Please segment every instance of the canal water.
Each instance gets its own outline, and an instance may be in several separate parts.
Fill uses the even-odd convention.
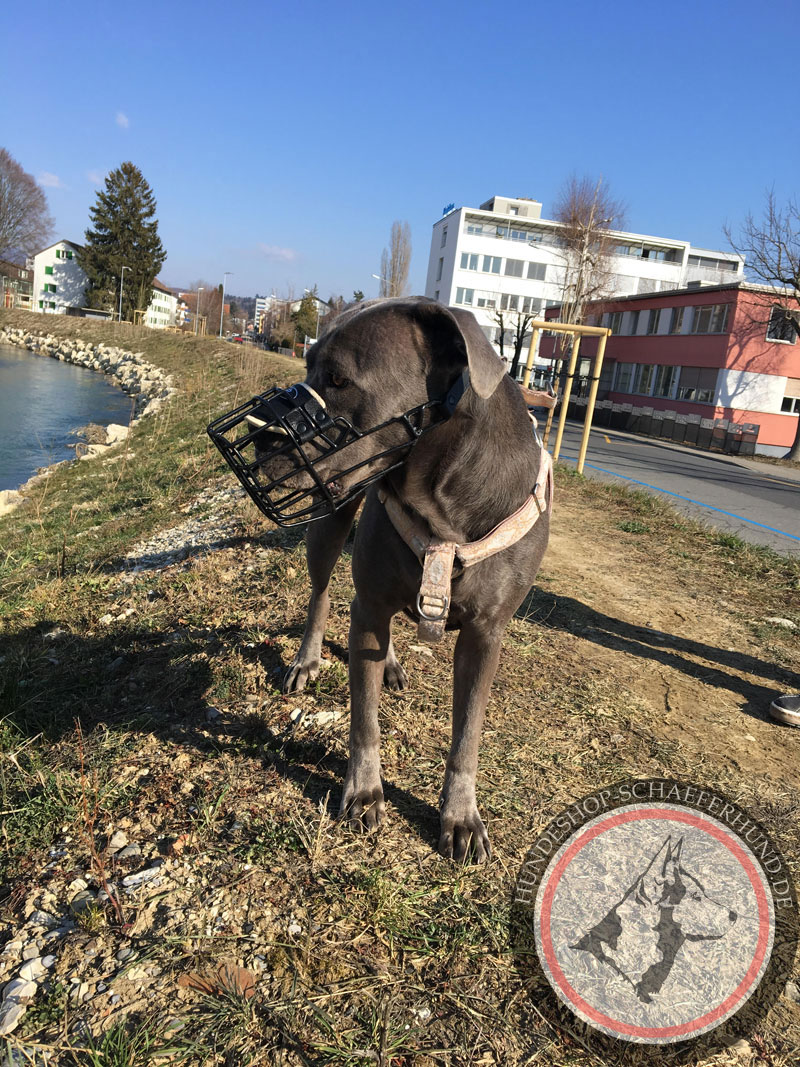
[[[74,456],[75,430],[91,422],[103,424],[114,423],[128,425],[131,413],[131,398],[115,387],[100,373],[75,366],[13,346],[0,345],[0,490],[17,488],[40,468]]]

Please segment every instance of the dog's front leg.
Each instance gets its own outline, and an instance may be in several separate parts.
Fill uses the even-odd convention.
[[[333,569],[340,556],[359,507],[361,496],[324,519],[310,524],[306,536],[306,550],[311,592],[308,607],[306,626],[300,648],[284,676],[283,689],[285,693],[300,692],[319,675],[322,645],[330,607],[329,585]],[[397,659],[390,639],[386,659],[383,682],[388,688],[403,690],[407,685],[407,675]]]
[[[368,606],[357,596],[352,602],[349,647],[349,674],[351,698],[350,739],[349,760],[344,784],[340,815],[349,819],[352,828],[373,830],[383,819],[385,809],[380,771],[380,735],[378,719],[378,708],[385,661],[390,642],[390,617],[373,605]]]
[[[306,552],[311,589],[306,626],[300,648],[284,678],[283,691],[287,693],[302,691],[308,682],[313,681],[319,674],[322,643],[330,607],[329,586],[332,571],[342,551],[360,503],[360,497],[356,499],[324,519],[310,524],[306,536]]]
[[[492,855],[486,830],[478,812],[475,791],[479,741],[491,685],[498,665],[503,630],[496,634],[471,621],[464,625],[457,640],[454,661],[452,742],[448,757],[444,784],[440,799],[440,854],[460,861],[465,859],[470,851],[476,862],[482,862]]]

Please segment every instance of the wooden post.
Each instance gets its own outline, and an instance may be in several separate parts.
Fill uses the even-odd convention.
[[[581,334],[575,333],[568,368],[563,395],[561,399],[561,408],[558,427],[552,457],[554,461],[558,459],[564,431],[569,401],[580,347]]]
[[[536,347],[540,331],[535,327],[532,331],[526,366],[523,377],[523,386],[527,388],[529,387],[534,361]]]
[[[608,334],[609,332],[600,336],[592,374],[592,378],[583,431],[577,463],[577,472],[582,474],[584,465],[593,416]]]

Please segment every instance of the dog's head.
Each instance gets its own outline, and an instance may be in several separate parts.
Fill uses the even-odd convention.
[[[456,387],[466,370],[473,397],[486,401],[494,393],[506,370],[472,315],[423,298],[374,300],[347,311],[308,353],[306,381],[298,388],[266,394],[265,404],[251,409],[246,416],[257,462],[250,464],[246,475],[261,486],[261,500],[243,478],[259,506],[279,522],[292,517],[263,498],[276,486],[290,504],[288,510],[305,518],[320,517],[356,495],[387,470],[403,462],[418,436],[452,414],[461,392]],[[276,408],[300,400],[303,409],[294,422],[271,419]]]

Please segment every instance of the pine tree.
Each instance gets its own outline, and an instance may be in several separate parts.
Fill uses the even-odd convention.
[[[166,253],[159,238],[156,216],[156,203],[152,190],[139,169],[130,162],[125,162],[106,177],[105,188],[97,193],[96,203],[90,210],[92,228],[86,230],[84,250],[79,254],[79,262],[89,279],[86,295],[87,306],[117,312],[119,307],[120,277],[125,266],[122,302],[122,318],[131,321],[135,309],[146,309],[150,302],[153,282],[166,259]]]

